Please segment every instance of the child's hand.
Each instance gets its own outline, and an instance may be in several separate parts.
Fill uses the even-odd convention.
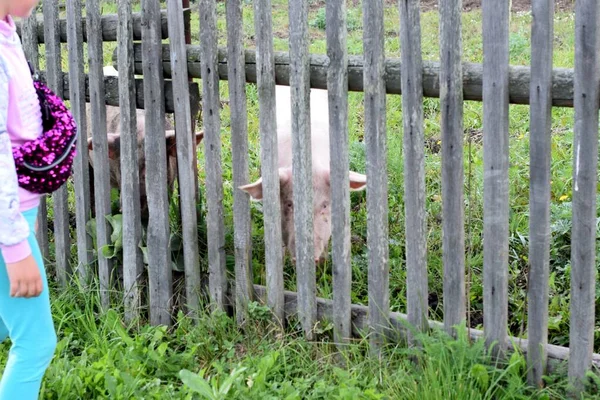
[[[7,271],[10,283],[10,297],[36,297],[40,295],[43,289],[43,286],[40,273],[36,262],[32,254],[19,262],[7,264]]]

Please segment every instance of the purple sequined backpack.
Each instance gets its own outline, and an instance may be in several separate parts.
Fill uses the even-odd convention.
[[[60,188],[72,174],[72,165],[76,154],[77,128],[75,120],[63,102],[61,98],[54,94],[47,86],[34,76],[34,84],[38,97],[42,114],[43,132],[38,138],[27,142],[18,147],[12,148],[18,177],[19,186],[31,192],[42,194],[49,194]]]

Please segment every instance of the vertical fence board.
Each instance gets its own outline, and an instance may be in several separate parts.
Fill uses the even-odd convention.
[[[543,386],[542,378],[546,371],[547,354],[545,348],[548,341],[548,311],[550,228],[550,184],[551,150],[552,87],[553,27],[554,3],[550,0],[533,0],[532,5],[533,22],[532,27],[530,101],[530,232],[528,295],[528,378],[531,385]]]
[[[143,289],[143,276],[144,270],[143,257],[139,244],[142,237],[138,155],[137,138],[136,91],[134,81],[133,47],[132,11],[131,2],[123,1],[118,4],[118,51],[119,95],[121,140],[120,147],[122,177],[121,186],[121,201],[123,217],[123,278],[125,318],[129,323],[140,316],[141,300]]]
[[[348,109],[347,34],[346,5],[345,0],[335,0],[327,2],[326,15],[327,53],[330,61],[327,80],[328,86],[329,110],[330,154],[335,155],[331,160],[331,197],[332,225],[333,297],[334,339],[336,343],[345,343],[351,336],[351,292],[352,272],[350,260],[351,251],[350,230],[349,160],[348,145]]]
[[[366,170],[367,174],[367,242],[369,254],[368,290],[369,312],[369,324],[374,334],[370,337],[374,351],[378,351],[386,335],[389,323],[389,280],[388,213],[387,162],[386,97],[384,75],[384,59],[383,0],[373,0],[363,3],[364,30],[363,35],[364,69],[364,89],[365,137],[367,152]]]
[[[575,122],[574,129],[573,190],[571,260],[570,346],[569,369],[569,377],[576,390],[583,389],[582,380],[591,365],[594,337],[596,278],[596,206],[598,142],[599,73],[600,66],[599,49],[600,44],[598,23],[600,3],[593,0],[577,0],[575,8],[575,60],[574,93]]]
[[[316,275],[313,236],[313,210],[310,110],[310,77],[308,45],[308,5],[307,0],[297,0],[289,3],[290,43],[290,77],[292,145],[292,172],[293,187],[304,190],[293,190],[295,243],[296,267],[298,294],[298,312],[300,321],[306,336],[310,341],[317,315],[316,300]]]
[[[63,80],[61,66],[61,46],[58,26],[59,18],[58,1],[45,1],[43,4],[46,59],[48,85],[50,89],[59,94],[63,94]],[[70,267],[70,243],[67,194],[67,187],[65,184],[63,187],[52,194],[54,209],[54,235],[57,278],[63,287],[67,284],[68,277],[71,272]]]
[[[259,123],[261,155],[261,166],[263,185],[263,210],[265,242],[265,263],[267,279],[267,303],[279,323],[284,324],[284,298],[282,237],[281,224],[280,187],[278,168],[277,119],[272,117],[276,114],[275,68],[273,45],[271,0],[254,0],[254,16],[256,39],[257,86],[259,97]]]
[[[442,190],[443,224],[444,304],[444,325],[447,332],[453,334],[453,327],[464,322],[466,315],[465,280],[465,244],[464,221],[464,195],[463,191],[464,179],[463,154],[463,106],[462,65],[461,61],[462,51],[461,22],[462,0],[442,0],[440,4],[440,96],[442,147]]]
[[[497,341],[494,351],[498,356],[505,349],[507,336],[508,300],[508,223],[509,197],[508,174],[508,76],[509,55],[508,48],[509,0],[488,1],[483,1],[483,47],[484,51],[483,70],[483,86],[484,176],[484,327],[487,347]]]
[[[172,297],[172,278],[170,246],[169,205],[167,191],[165,125],[164,84],[162,68],[160,1],[156,0],[142,0],[142,29],[144,104],[154,106],[146,107],[145,124],[146,189],[148,202],[149,218],[147,233],[149,287],[150,309],[150,322],[154,325],[171,325]]]
[[[67,31],[69,50],[69,88],[71,109],[78,126],[78,130],[81,136],[77,143],[77,155],[74,161],[74,181],[75,191],[78,273],[83,284],[86,285],[90,283],[91,274],[90,267],[92,263],[92,241],[86,230],[86,226],[90,216],[89,166],[87,141],[85,137],[87,130],[85,92],[84,64],[82,26],[82,9],[81,0],[68,0],[66,5],[67,15]]]
[[[183,11],[182,3],[178,1],[170,1],[168,5],[168,25],[170,42],[172,71],[175,115],[177,155],[178,169],[178,180],[180,188],[180,205],[182,217],[183,245],[186,294],[186,302],[188,310],[195,319],[200,305],[199,300],[201,283],[198,247],[198,235],[196,201],[196,179],[195,166],[197,161],[195,140],[190,103],[190,95],[186,51]]]
[[[209,283],[211,298],[214,305],[220,309],[224,308],[227,288],[224,247],[224,229],[223,190],[221,156],[219,84],[217,49],[216,14],[216,1],[208,0],[199,1],[201,25],[200,32],[201,47],[201,72],[203,87],[203,117],[205,137],[206,183],[206,194],[208,210],[207,224],[208,230]]]
[[[35,70],[39,70],[39,46],[37,32],[37,16],[38,6],[32,12],[30,16],[22,21],[22,40],[25,56]],[[42,196],[40,199],[40,203],[38,215],[38,231],[36,237],[44,260],[48,260],[49,254],[47,206],[46,196]]]
[[[247,318],[247,305],[253,298],[253,282],[252,277],[250,201],[243,191],[238,188],[249,181],[249,168],[246,94],[245,89],[246,80],[245,71],[245,57],[243,43],[243,2],[239,0],[229,0],[227,4],[228,58],[228,75],[231,115],[231,136],[233,159],[234,199],[233,209],[234,213],[234,234],[236,291],[235,298],[237,322],[241,325]]]
[[[423,110],[422,65],[420,19],[420,0],[399,0],[401,22],[400,32],[402,69],[401,76],[403,123],[404,182],[406,244],[407,292],[408,321],[419,330],[427,330],[428,302],[427,259],[425,201],[425,172]]]
[[[92,132],[94,187],[94,197],[96,217],[97,242],[98,250],[110,243],[111,227],[105,216],[111,214],[110,177],[108,161],[108,147],[106,121],[105,90],[103,70],[103,49],[101,23],[101,9],[99,0],[88,0],[86,4],[87,16],[89,69],[90,123]],[[101,303],[104,308],[108,308],[110,304],[110,295],[113,261],[103,256],[102,251],[98,251],[98,269],[100,285]]]

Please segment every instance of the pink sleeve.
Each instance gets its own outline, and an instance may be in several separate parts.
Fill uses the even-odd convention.
[[[12,246],[0,246],[5,263],[14,263],[23,260],[31,254],[31,248],[27,239],[17,244]]]
[[[1,53],[0,54],[0,249],[6,263],[11,263],[19,261],[31,254],[31,250],[28,240],[30,229],[28,223],[20,211],[20,201],[18,193],[18,183],[16,169],[12,152],[11,142],[7,131],[8,87],[8,72]]]

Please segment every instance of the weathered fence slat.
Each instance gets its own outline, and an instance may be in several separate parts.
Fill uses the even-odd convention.
[[[483,86],[484,176],[484,328],[486,335],[486,343],[488,347],[495,341],[494,353],[499,356],[506,348],[508,311],[508,233],[509,207],[508,156],[509,152],[508,141],[508,67],[509,55],[508,48],[509,0],[483,1],[483,46],[485,55],[483,65]]]
[[[37,24],[36,20],[38,7],[36,7],[28,18],[22,20],[22,40],[25,56],[35,70],[39,71],[39,49],[38,38],[35,31]],[[38,241],[43,258],[47,263],[49,256],[48,225],[46,196],[41,196],[38,216],[38,231],[36,236]]]
[[[221,161],[220,117],[219,83],[217,61],[216,3],[211,0],[203,0],[199,1],[201,23],[200,36],[202,52],[203,112],[206,171],[206,198],[208,210],[207,222],[208,238],[209,280],[210,295],[213,305],[220,309],[224,308],[227,291],[227,285],[224,248],[224,221],[222,167]]]
[[[528,379],[531,385],[543,385],[543,376],[546,372],[547,354],[545,349],[548,341],[548,312],[550,229],[550,189],[552,100],[551,96],[552,82],[553,32],[554,1],[549,0],[533,0],[532,5],[533,20],[531,38],[531,58],[532,72],[530,89],[531,93],[530,120],[530,238],[529,258],[530,266],[528,282],[528,362],[529,366]]]
[[[514,104],[529,104],[530,92],[530,66],[509,66],[509,103]],[[552,105],[559,107],[573,107],[573,69],[565,68],[553,68]],[[462,63],[463,75],[462,81],[464,100],[482,101],[483,73],[482,64],[468,63]],[[423,60],[423,93],[425,97],[436,98],[440,97],[440,88],[439,77],[441,67],[439,62]],[[329,60],[326,55],[318,54],[310,54],[310,79],[312,88],[327,89],[327,75]],[[350,55],[348,59],[348,90],[360,92],[364,91],[364,56]],[[385,89],[388,94],[401,94],[401,63],[399,58],[386,58],[385,63]],[[289,85],[290,73],[290,60],[289,53],[283,52],[274,52],[276,81],[278,85]],[[200,78],[200,45],[189,45],[187,49],[188,69],[191,77]],[[246,78],[248,83],[257,83],[257,52],[248,48],[245,52],[246,64]],[[219,76],[221,80],[227,80],[227,53],[225,48],[219,48]],[[135,74],[142,73],[141,52],[140,44],[134,44]],[[170,76],[171,71],[169,63],[170,57],[168,45],[163,45],[163,63],[166,78]],[[113,60],[116,60],[116,53],[113,53]]]
[[[384,59],[383,0],[363,1],[363,16],[364,90],[365,136],[367,156],[366,166],[367,178],[367,241],[369,256],[368,283],[369,324],[373,332],[371,339],[373,350],[377,352],[387,335],[389,310],[389,281],[388,214],[387,161],[386,104],[384,73]]]
[[[402,87],[403,137],[405,218],[406,240],[407,296],[407,306],[409,322],[419,330],[427,329],[428,304],[427,253],[425,203],[425,167],[424,144],[421,41],[420,18],[420,0],[399,0],[401,22],[400,37],[402,52]]]
[[[39,68],[39,46],[37,32],[37,11],[38,7],[36,6],[32,11],[30,16],[21,21],[21,32],[20,34],[24,52],[27,59],[36,70]]]
[[[293,187],[303,189],[293,191],[294,209],[295,251],[299,309],[299,319],[307,338],[311,340],[313,336],[313,330],[316,319],[316,274],[313,237],[313,210],[310,110],[310,95],[308,45],[308,5],[307,0],[297,0],[289,3],[290,47],[291,67],[290,90],[291,97],[292,159],[292,175]]]
[[[256,37],[256,80],[258,89],[259,109],[259,123],[261,155],[261,170],[263,182],[263,214],[265,238],[265,263],[267,282],[267,304],[271,309],[278,323],[284,325],[284,297],[282,235],[281,225],[280,186],[278,171],[277,119],[273,117],[276,112],[275,67],[273,45],[271,0],[254,0],[254,18]]]
[[[172,275],[170,249],[169,205],[167,193],[166,158],[165,125],[164,84],[160,59],[161,40],[160,29],[160,2],[156,0],[143,0],[142,5],[142,40],[144,67],[144,96],[145,104],[153,104],[153,107],[146,110],[145,121],[146,191],[148,201],[149,219],[147,231],[148,265],[150,312],[150,321],[152,325],[172,325],[171,313],[173,304],[172,291]]]
[[[86,2],[87,20],[91,31],[88,43],[89,69],[90,119],[89,123],[92,131],[94,190],[95,215],[98,250],[111,243],[111,226],[104,216],[111,214],[110,175],[108,160],[108,148],[106,120],[106,109],[104,97],[103,60],[103,49],[102,38],[100,34],[101,9],[99,0],[90,0]],[[98,251],[98,268],[100,288],[101,303],[104,308],[110,307],[110,291],[112,287],[112,272],[113,265],[112,261],[104,256],[102,251]]]
[[[465,280],[465,243],[464,220],[464,195],[463,191],[464,181],[463,152],[463,110],[462,65],[461,61],[462,51],[461,22],[462,0],[445,0],[440,2],[440,98],[442,145],[442,191],[443,225],[444,305],[444,325],[447,332],[453,334],[455,326],[464,323],[466,315]]]
[[[119,19],[118,14],[101,15],[101,33],[103,42],[116,42],[118,37],[118,31]],[[137,12],[132,14],[132,27],[133,39],[137,41],[142,40],[142,28],[141,13]],[[68,39],[67,30],[67,22],[66,18],[59,18],[56,23],[60,42],[67,43]],[[39,44],[43,44],[45,39],[44,36],[44,24],[40,21],[33,21],[31,28],[36,36]],[[160,35],[162,39],[168,39],[168,32],[167,11],[161,11]],[[83,17],[82,22],[82,38],[84,42],[89,42],[88,36],[87,19]],[[191,14],[191,10],[185,8],[184,13],[189,16]],[[20,36],[23,33],[18,25],[17,32]]]
[[[142,236],[140,201],[140,191],[137,139],[136,93],[132,54],[133,50],[132,19],[132,13],[131,2],[121,1],[118,6],[119,25],[118,29],[119,75],[119,96],[121,139],[120,145],[121,179],[121,201],[123,220],[123,277],[125,320],[130,322],[140,317],[141,301],[144,288],[143,276],[144,272],[143,256],[139,246]]]
[[[590,367],[594,340],[596,277],[596,203],[598,152],[598,122],[600,62],[599,49],[600,42],[599,33],[600,2],[592,0],[578,0],[575,6],[575,113],[573,157],[573,179],[571,255],[571,278],[569,378],[577,390],[583,389],[583,378]]]
[[[175,117],[178,175],[183,242],[186,295],[186,307],[193,318],[197,318],[200,305],[199,299],[201,282],[198,247],[198,224],[196,204],[197,194],[197,178],[195,166],[197,162],[195,131],[192,121],[192,113],[189,98],[189,86],[187,66],[185,59],[185,35],[182,3],[178,1],[168,2],[169,37],[174,56],[171,61],[173,65],[173,81],[175,97]]]
[[[248,197],[239,187],[247,183],[249,179],[249,168],[247,114],[245,83],[246,85],[244,52],[243,43],[243,21],[242,0],[229,0],[227,4],[228,58],[229,91],[231,114],[231,142],[233,157],[234,201],[233,207],[234,221],[235,273],[236,290],[235,297],[237,323],[242,324],[246,321],[248,302],[253,299],[252,259],[251,254],[252,247],[251,234],[250,201]],[[185,59],[185,48],[183,48],[182,59]]]
[[[80,139],[77,143],[77,155],[73,165],[75,195],[78,268],[79,277],[84,285],[90,284],[91,274],[91,265],[93,261],[92,241],[86,230],[87,224],[91,216],[90,210],[89,166],[87,140]],[[71,84],[69,88],[71,109],[78,126],[78,130],[83,136],[87,130],[84,78],[84,58],[81,26],[82,10],[81,0],[68,0],[66,6],[69,49],[68,55],[69,59],[69,80]]]
[[[70,259],[70,238],[68,214],[68,206],[67,187],[65,184],[63,187],[52,194],[54,210],[54,235],[56,266],[56,271],[57,277],[61,285],[65,286],[71,272]],[[62,93],[61,47],[56,26],[58,19],[58,1],[47,1],[43,3],[44,25],[46,41],[46,61],[48,73],[48,80],[49,88],[57,93]]]
[[[334,341],[339,344],[346,342],[351,336],[351,285],[352,281],[350,229],[349,161],[348,142],[348,98],[347,69],[347,29],[345,0],[334,0],[327,3],[326,14],[327,51],[330,62],[327,84],[329,101],[329,111],[330,153],[335,156],[331,158],[331,188],[332,232],[333,303]]]

